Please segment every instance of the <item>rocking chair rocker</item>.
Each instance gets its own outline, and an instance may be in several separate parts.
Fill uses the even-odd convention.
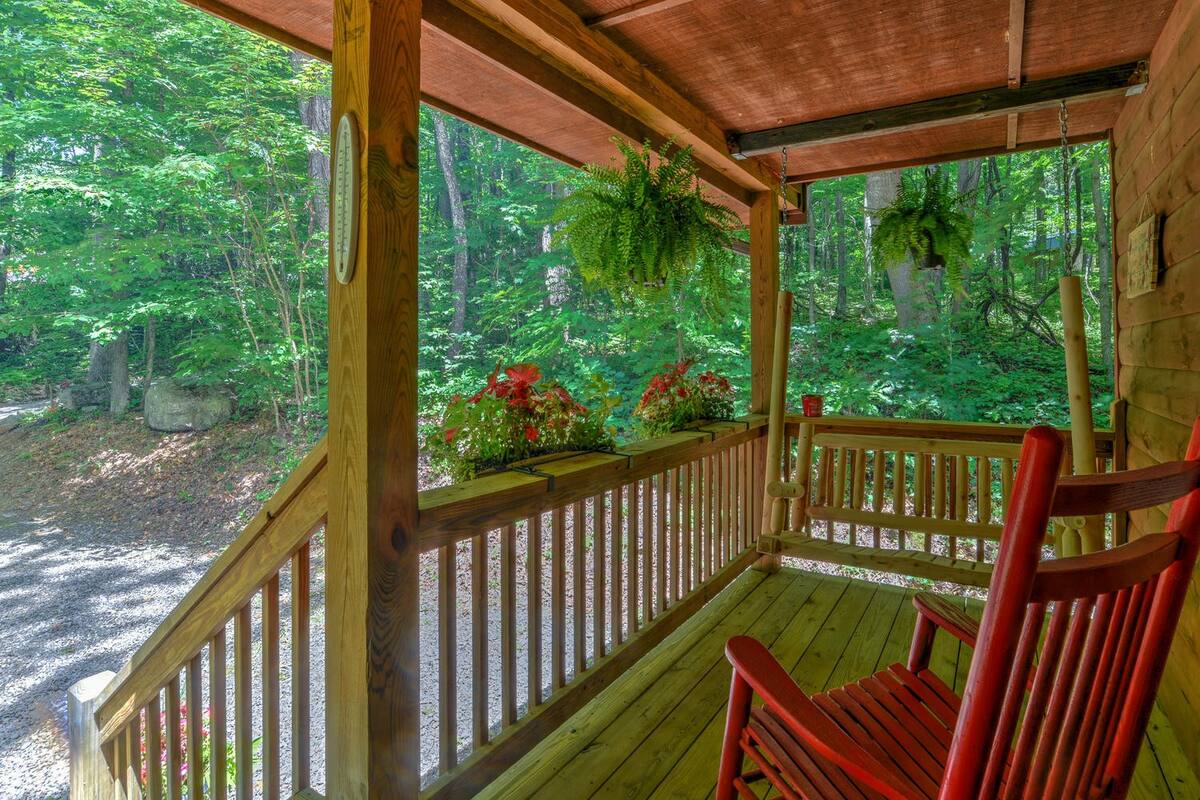
[[[1027,433],[988,600],[981,623],[933,596],[917,595],[918,617],[909,661],[832,691],[808,697],[759,641],[746,637],[731,638],[725,651],[734,668],[716,798],[757,798],[749,783],[765,778],[784,798],[863,798],[967,800],[978,798],[1125,798],[1200,545],[1200,423],[1197,419],[1184,461],[1114,474],[1058,478],[1063,442],[1051,428],[1035,428]],[[1086,516],[1153,506],[1172,501],[1166,533],[1149,534],[1113,550],[1038,563],[1049,516]],[[976,649],[962,698],[929,670],[930,646],[938,627]],[[764,703],[751,709],[755,693]]]

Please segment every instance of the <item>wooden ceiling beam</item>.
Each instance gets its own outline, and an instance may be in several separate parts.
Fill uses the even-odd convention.
[[[1007,114],[1057,106],[1063,100],[1071,102],[1138,93],[1148,80],[1146,61],[1138,61],[1114,66],[1079,74],[1028,82],[1016,90],[1001,87],[815,121],[734,135],[731,139],[734,152],[743,157],[775,152],[785,147],[792,148],[854,140],[883,134],[917,130],[949,123],[986,119]]]
[[[425,0],[423,7],[423,23],[457,42],[506,72],[528,84],[531,89],[541,91],[562,101],[634,142],[650,141],[652,146],[659,147],[667,140],[665,136],[596,92],[518,44],[500,35],[477,18],[448,0]],[[701,179],[745,206],[749,206],[753,193],[727,175],[698,160],[697,167]],[[547,154],[578,167],[580,162],[553,153]],[[510,136],[513,140],[540,150],[536,144]]]
[[[1022,83],[1022,69],[1026,0],[1010,0],[1010,11],[1009,24],[1006,34],[1008,46],[1008,88],[1019,89]],[[1019,117],[1019,111],[1008,114],[1007,125],[1007,146],[1010,151],[1016,147]]]
[[[1004,145],[968,150],[936,153],[928,156],[871,163],[803,173],[789,176],[789,185],[795,186],[799,184],[854,175],[867,174],[882,171],[934,164],[948,163],[1005,154],[1009,152],[1018,152],[1056,147],[1060,145],[1058,137],[1051,139],[1023,142],[1010,149]],[[1073,145],[1106,140],[1110,132],[1106,130],[1073,135],[1068,137],[1068,143]]]
[[[640,0],[631,5],[593,17],[587,19],[586,23],[590,28],[601,29],[615,26],[628,21],[652,14],[664,11],[692,2],[694,0]]]
[[[581,18],[559,0],[450,0],[456,5],[479,19],[501,37],[515,42],[606,99],[662,136],[692,147],[695,158],[749,191],[777,190],[779,179],[768,165],[755,161],[736,160],[729,153],[725,133],[710,117],[641,64],[636,58],[599,32],[588,28]]]

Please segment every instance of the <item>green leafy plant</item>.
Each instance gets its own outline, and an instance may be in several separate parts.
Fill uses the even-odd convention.
[[[608,417],[619,402],[608,383],[598,376],[593,377],[587,398],[595,403],[591,409],[573,399],[567,389],[557,382],[542,379],[540,369],[534,364],[517,364],[506,368],[502,378],[500,365],[489,377],[486,386],[471,398],[454,397],[446,408],[442,423],[427,440],[433,461],[456,481],[469,480],[482,471],[551,453],[607,448],[615,445],[614,432],[607,424]]]
[[[892,263],[911,257],[917,266],[924,269],[945,269],[947,281],[956,290],[962,286],[962,265],[969,260],[974,221],[963,209],[963,198],[957,192],[949,172],[938,170],[925,170],[922,179],[910,174],[903,176],[896,200],[881,211],[879,221],[872,236],[871,244],[877,259],[883,263]]]
[[[732,416],[734,405],[734,390],[728,379],[708,370],[694,379],[687,375],[693,361],[684,360],[665,367],[664,371],[652,377],[634,412],[642,433],[647,436],[660,436],[702,419],[726,419]]]
[[[622,168],[588,164],[574,182],[573,191],[559,204],[553,219],[563,224],[556,237],[567,244],[585,281],[606,289],[616,300],[652,299],[694,280],[699,284],[700,293],[710,308],[716,308],[729,293],[734,257],[730,247],[739,219],[729,208],[708,199],[702,194],[690,147],[677,148],[669,141],[656,152],[646,143],[639,149],[616,137],[614,141],[626,161]]]

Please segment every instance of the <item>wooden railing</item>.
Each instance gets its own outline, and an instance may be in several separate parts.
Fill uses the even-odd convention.
[[[760,479],[765,427],[762,418],[745,418],[624,446],[616,454],[594,453],[547,460],[533,467],[535,474],[511,471],[421,494],[422,548],[428,550],[439,588],[436,606],[423,613],[422,627],[436,632],[437,693],[421,704],[435,710],[426,762],[436,759],[425,797],[471,797],[632,665],[753,562],[763,494]],[[469,657],[460,662],[459,628],[469,629]]]
[[[617,452],[575,454],[425,492],[419,497],[422,568],[437,592],[421,609],[422,670],[438,677],[423,704],[428,726],[426,797],[471,796],[607,686],[753,562],[761,515],[765,418],[746,417],[622,446]],[[125,666],[96,702],[95,722],[108,766],[117,798],[225,798],[276,797],[311,796],[313,719],[310,617],[320,531],[327,511],[326,448],[323,440]],[[291,601],[281,604],[281,586]]]
[[[265,798],[279,798],[284,779],[281,761],[281,641],[287,633],[290,658],[290,733],[289,796],[307,791],[311,780],[310,613],[312,540],[327,512],[325,440],[321,441],[111,682],[97,702],[95,720],[118,798],[180,798],[185,787],[189,798],[224,798],[230,789],[240,798],[252,798],[257,771]],[[281,613],[280,590],[283,580],[291,587],[287,625]],[[261,741],[256,741],[253,722],[255,693],[261,701]],[[253,670],[252,646],[256,628],[261,648],[261,670]],[[229,712],[233,711],[233,740],[228,742]],[[231,684],[233,701],[231,710],[228,699]]]
[[[984,587],[988,584],[1025,426],[831,417],[809,418],[792,416],[787,421],[784,474],[793,488],[778,491],[790,505],[788,529],[776,543],[783,554]],[[1111,431],[1096,432],[1097,472],[1105,471],[1124,454]],[[1113,520],[1112,541],[1123,542],[1125,535],[1124,519]],[[1058,525],[1048,540],[1057,547],[1072,532]]]

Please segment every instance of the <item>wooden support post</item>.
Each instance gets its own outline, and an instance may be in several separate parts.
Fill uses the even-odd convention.
[[[1109,471],[1116,472],[1128,469],[1128,447],[1126,414],[1127,410],[1127,400],[1119,398],[1111,402],[1110,411],[1111,426],[1114,432],[1112,461]],[[1119,546],[1128,542],[1129,511],[1114,513],[1113,530],[1114,537],[1113,546]]]
[[[750,409],[752,413],[767,413],[769,401],[768,390],[771,381],[772,347],[775,335],[776,298],[779,285],[779,250],[778,241],[779,217],[776,194],[770,192],[762,192],[755,195],[750,214],[750,249],[751,284],[750,291],[751,340],[751,390]]]
[[[786,422],[785,413],[787,374],[793,295],[787,291],[778,293],[774,317],[775,324],[771,370],[770,412],[767,438],[763,486],[764,494],[763,502],[762,533],[767,534],[777,534],[784,529],[787,503],[765,495],[765,488],[781,480],[782,473],[782,454]],[[758,569],[770,572],[776,572],[781,567],[777,541],[772,538],[769,552],[765,552],[755,565]]]
[[[70,783],[70,800],[99,800],[113,796],[113,774],[101,748],[100,733],[95,721],[96,700],[116,675],[110,671],[105,671],[80,680],[68,689],[67,695]]]
[[[419,790],[419,691],[417,485],[417,291],[419,48],[421,33],[421,0],[376,3],[368,0],[341,0],[333,5],[333,129],[345,113],[356,116],[359,140],[357,218],[351,218],[359,233],[352,274],[347,284],[329,276],[329,510],[327,530],[327,796],[341,798],[416,798]]]
[[[1094,474],[1096,457],[1088,366],[1085,323],[1083,311],[1080,279],[1076,276],[1063,276],[1059,282],[1061,309],[1064,331],[1064,343],[1071,423],[1072,460],[1075,475]],[[1079,532],[1082,552],[1086,554],[1104,549],[1104,534],[1103,517],[1087,518],[1085,528]]]

